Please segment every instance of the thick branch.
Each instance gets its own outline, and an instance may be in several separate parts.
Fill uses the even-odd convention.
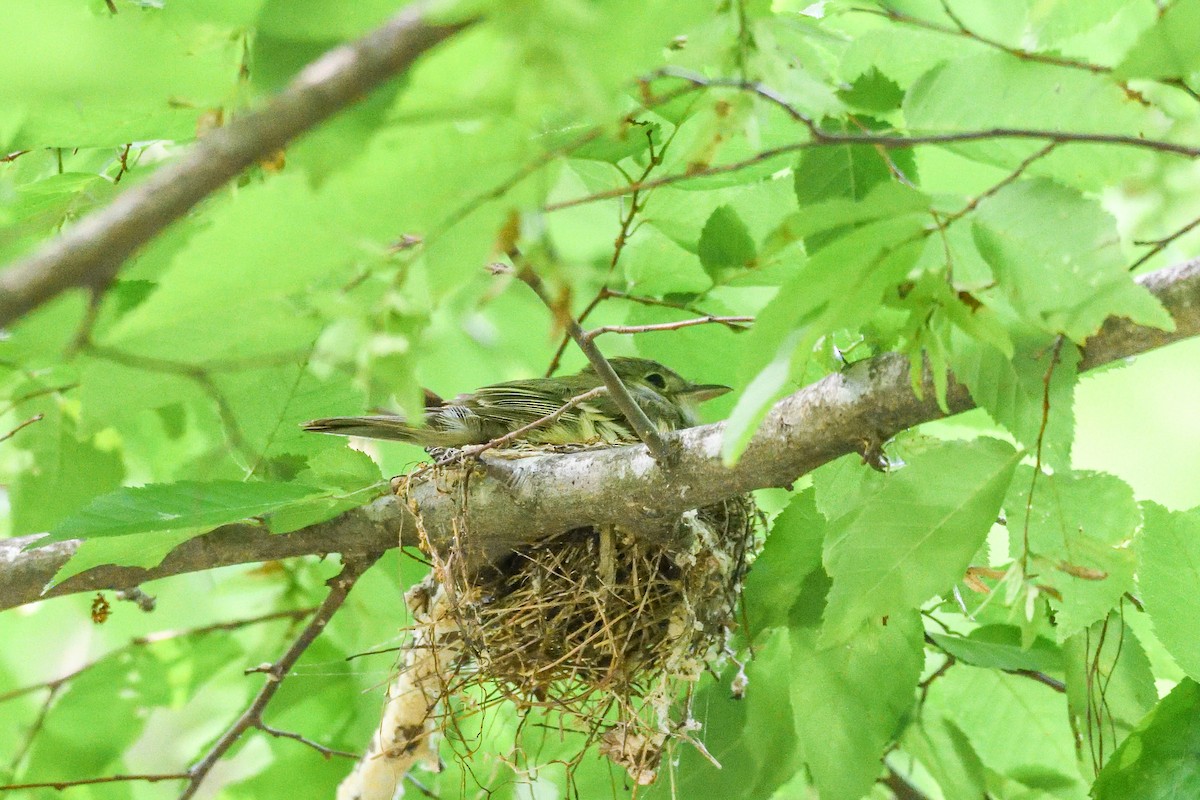
[[[397,14],[388,23],[358,41],[331,50],[305,68],[291,85],[261,110],[235,119],[232,123],[205,136],[180,159],[164,167],[96,213],[84,218],[37,252],[0,273],[0,328],[36,307],[72,287],[102,288],[136,250],[208,195],[252,165],[356,101],[387,80],[409,68],[417,57],[465,25],[431,25],[424,20],[424,3],[418,3]]]
[[[829,376],[781,400],[773,407],[737,465],[727,469],[720,460],[723,424],[706,425],[667,436],[680,444],[680,457],[667,470],[660,467],[642,445],[514,460],[489,459],[509,480],[472,479],[469,485],[469,529],[481,555],[496,556],[516,544],[541,540],[576,527],[596,523],[644,522],[760,488],[783,485],[835,458],[860,449],[864,441],[882,441],[910,427],[945,416],[937,406],[931,384],[919,400],[910,389],[908,357],[886,353]],[[123,588],[156,578],[234,564],[311,554],[371,552],[382,546],[416,542],[416,529],[410,510],[390,496],[329,521],[286,535],[273,535],[259,527],[232,524],[178,546],[156,569],[100,566],[79,574],[41,596],[40,591],[79,544],[66,541],[21,554],[36,536],[0,542],[0,610],[46,597],[101,588]],[[1086,345],[1082,364],[1089,369],[1200,334],[1200,263],[1199,259],[1143,276],[1139,281],[1157,295],[1176,321],[1176,331],[1165,332],[1111,319]],[[436,544],[450,540],[460,510],[458,492],[446,492],[444,486],[425,483],[414,486],[411,499],[421,511],[426,532]],[[952,380],[947,397],[952,414],[974,406],[966,388]]]

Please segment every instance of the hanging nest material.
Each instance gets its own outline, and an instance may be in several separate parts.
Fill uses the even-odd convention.
[[[426,715],[420,736],[379,743],[379,751],[412,752],[431,749],[430,734],[453,730],[455,716],[508,700],[523,714],[539,708],[561,716],[563,726],[587,733],[587,744],[627,770],[636,784],[648,784],[656,778],[663,749],[671,739],[687,741],[707,754],[693,734],[699,727],[690,714],[691,692],[705,669],[715,669],[729,654],[742,582],[754,554],[761,515],[749,495],[685,513],[673,521],[642,531],[610,526],[581,528],[515,554],[488,574],[468,573],[453,549],[426,547],[434,566],[430,579],[409,598],[416,622],[413,641],[420,642],[421,653],[407,655],[406,672],[413,673],[415,663],[437,662],[444,678],[432,692],[426,680],[408,690],[392,688],[393,697],[420,690]],[[437,468],[439,486],[461,479]],[[459,529],[460,543],[469,541],[470,530]]]

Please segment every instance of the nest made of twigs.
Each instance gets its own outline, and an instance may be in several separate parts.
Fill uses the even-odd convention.
[[[640,784],[654,780],[663,745],[674,736],[701,746],[689,735],[700,726],[692,720],[686,699],[702,673],[728,654],[742,582],[754,553],[760,515],[750,495],[684,513],[670,523],[646,531],[607,526],[579,528],[548,542],[514,554],[494,572],[467,574],[463,559],[429,547],[436,582],[443,587],[457,630],[452,649],[460,664],[452,687],[459,694],[472,687],[513,702],[522,713],[534,708],[548,709],[580,722],[602,753],[620,765]]]

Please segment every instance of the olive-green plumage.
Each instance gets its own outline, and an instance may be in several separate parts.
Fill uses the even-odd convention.
[[[425,410],[423,426],[413,426],[400,416],[337,417],[310,421],[302,426],[309,431],[405,441],[428,447],[458,447],[489,442],[556,412],[571,400],[604,384],[590,366],[574,375],[513,381],[486,386]],[[614,358],[609,361],[635,401],[661,432],[697,425],[696,409],[699,403],[729,391],[729,387],[712,384],[693,384],[655,361],[635,358]],[[529,442],[551,444],[634,441],[638,438],[610,396],[605,393],[578,404],[549,424],[531,430],[521,438]]]

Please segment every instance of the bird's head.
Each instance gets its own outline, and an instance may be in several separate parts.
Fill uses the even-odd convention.
[[[632,387],[647,389],[660,395],[672,402],[686,408],[693,408],[700,403],[731,391],[730,387],[717,384],[695,384],[688,381],[674,371],[655,361],[647,359],[618,357],[610,359],[611,366],[623,382]]]

